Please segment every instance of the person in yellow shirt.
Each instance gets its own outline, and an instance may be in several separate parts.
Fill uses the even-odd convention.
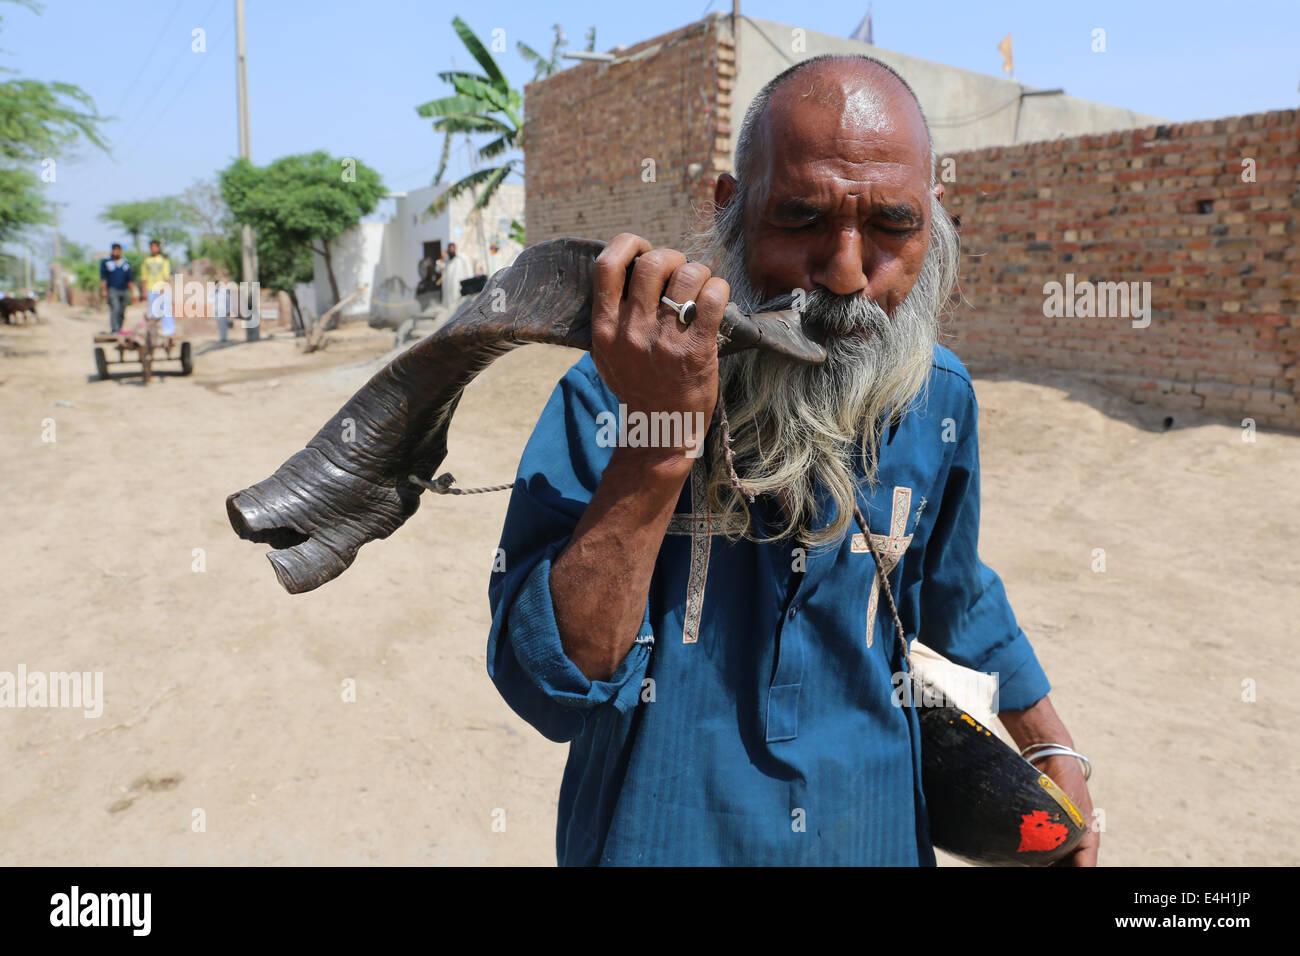
[[[141,266],[141,283],[147,291],[147,316],[161,319],[161,332],[167,336],[175,333],[175,322],[172,314],[170,288],[171,269],[169,261],[161,252],[161,242],[155,238],[150,244],[151,255],[144,260]]]

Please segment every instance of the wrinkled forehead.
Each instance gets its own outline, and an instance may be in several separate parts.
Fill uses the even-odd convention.
[[[875,69],[812,69],[794,76],[774,92],[760,125],[755,169],[760,179],[784,178],[830,164],[852,175],[855,170],[865,173],[874,167],[891,167],[896,176],[912,180],[923,189],[928,185],[931,172],[930,146],[921,114],[910,94],[893,77]]]

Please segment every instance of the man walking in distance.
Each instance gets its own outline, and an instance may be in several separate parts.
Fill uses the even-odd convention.
[[[127,304],[131,300],[131,286],[134,279],[129,261],[122,254],[122,246],[118,243],[114,243],[111,248],[110,257],[101,260],[101,295],[107,299],[110,312],[110,331],[115,334],[121,329]],[[137,283],[137,292],[133,301],[139,301],[139,283]]]
[[[141,273],[142,284],[147,291],[147,316],[161,319],[161,332],[165,335],[172,335],[175,330],[168,285],[171,274],[170,262],[161,252],[161,243],[157,238],[150,242],[151,255],[142,262]]]

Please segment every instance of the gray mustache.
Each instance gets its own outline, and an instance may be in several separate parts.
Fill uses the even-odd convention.
[[[808,295],[803,313],[804,324],[828,332],[842,334],[858,331],[881,332],[889,327],[889,316],[874,300],[857,295],[837,295],[822,287],[815,289]]]

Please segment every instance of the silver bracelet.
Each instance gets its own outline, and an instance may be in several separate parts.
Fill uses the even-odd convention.
[[[1090,778],[1092,770],[1091,761],[1087,757],[1068,747],[1055,743],[1040,742],[1025,747],[1021,752],[1021,756],[1032,765],[1038,759],[1051,756],[1073,756],[1081,762],[1083,775],[1086,782]]]

